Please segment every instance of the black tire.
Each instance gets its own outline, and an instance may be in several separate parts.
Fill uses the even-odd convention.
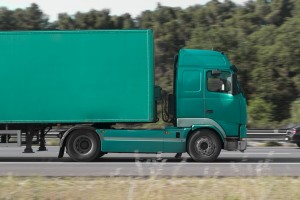
[[[98,154],[97,158],[100,158],[106,154],[106,153],[100,151]]]
[[[218,157],[220,153],[222,146],[220,139],[216,134],[216,133],[210,130],[205,129],[203,130],[198,130],[193,133],[190,137],[188,141],[187,151],[193,160],[199,162],[210,162],[215,161]]]
[[[100,141],[99,137],[94,131],[90,130],[86,130],[82,129],[84,130],[76,130],[71,133],[68,137],[66,145],[67,149],[67,152],[71,158],[75,161],[86,162],[92,161],[99,157],[100,153]]]
[[[300,143],[296,143],[298,147],[300,147]]]

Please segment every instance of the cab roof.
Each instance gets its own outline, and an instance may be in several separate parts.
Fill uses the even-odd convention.
[[[224,53],[216,51],[208,50],[185,49],[181,49],[179,53],[179,58],[178,63],[179,65],[190,66],[197,66],[205,68],[211,68],[226,69],[230,69],[231,64],[230,63],[227,57]]]

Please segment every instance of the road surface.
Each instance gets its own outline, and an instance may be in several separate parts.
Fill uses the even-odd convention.
[[[222,151],[217,161],[212,163],[197,163],[192,161],[187,154],[183,154],[182,159],[175,159],[173,154],[108,154],[94,162],[85,163],[73,162],[66,154],[64,158],[60,159],[57,158],[58,147],[47,147],[49,151],[43,152],[38,152],[36,147],[34,147],[35,154],[22,154],[24,147],[0,147],[0,176],[5,176],[9,175],[18,176],[105,176],[167,176],[188,176],[209,177],[213,176],[217,177],[238,176],[300,176],[300,148],[296,147],[250,147],[244,152],[246,153]]]

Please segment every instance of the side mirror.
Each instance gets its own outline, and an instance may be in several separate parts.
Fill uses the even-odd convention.
[[[238,69],[235,65],[231,65],[233,66],[230,66],[230,69],[235,73],[239,72],[238,71]]]
[[[232,81],[233,81],[232,87],[233,85],[232,90],[232,94],[235,95],[239,94],[240,92],[240,90],[238,84],[237,75],[235,74],[234,73],[232,77],[233,77]]]

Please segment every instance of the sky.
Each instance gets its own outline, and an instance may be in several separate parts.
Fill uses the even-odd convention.
[[[0,7],[6,7],[9,9],[24,8],[30,6],[31,3],[35,3],[39,5],[40,9],[46,14],[47,14],[51,21],[56,20],[58,13],[67,13],[71,15],[75,14],[77,11],[86,12],[92,9],[98,10],[109,9],[112,15],[120,15],[126,13],[130,13],[134,17],[135,17],[145,10],[154,10],[157,6],[158,1],[164,6],[179,7],[185,8],[197,4],[205,4],[210,0],[125,0],[75,0],[0,0]],[[241,4],[247,1],[246,0],[231,0],[236,3]],[[223,0],[218,0],[221,2]]]

